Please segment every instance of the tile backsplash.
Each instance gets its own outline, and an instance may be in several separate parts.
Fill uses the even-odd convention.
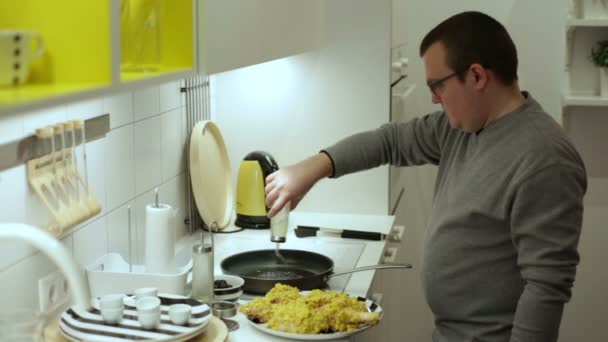
[[[62,238],[62,242],[80,264],[86,265],[108,252],[117,252],[129,261],[128,244],[129,206],[131,210],[131,226],[132,258],[135,263],[143,262],[143,253],[145,206],[154,201],[154,189],[158,186],[160,202],[170,204],[179,212],[176,218],[176,239],[186,234],[187,228],[183,223],[183,216],[187,214],[185,160],[184,152],[186,139],[185,110],[180,90],[181,82],[177,81],[160,85],[18,115],[0,116],[0,143],[4,143],[30,135],[39,127],[75,119],[87,119],[105,113],[110,113],[110,132],[103,138],[86,144],[88,182],[102,206],[101,213],[74,228]],[[31,308],[38,308],[38,280],[57,269],[48,258],[26,244],[0,240],[0,299],[4,305]],[[11,169],[0,171],[0,222],[23,222],[42,227],[50,222],[51,216],[28,185],[25,164]],[[84,164],[79,159],[78,167],[84,178]]]

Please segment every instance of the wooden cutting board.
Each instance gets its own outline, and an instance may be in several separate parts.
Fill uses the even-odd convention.
[[[212,317],[209,322],[208,326],[202,334],[189,340],[189,342],[223,342],[227,341],[228,331],[224,322],[216,317]],[[47,326],[44,333],[46,342],[70,342],[60,333],[59,322],[58,319]]]

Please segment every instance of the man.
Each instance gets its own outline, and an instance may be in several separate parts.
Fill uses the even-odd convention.
[[[427,244],[423,258],[422,272],[426,298],[435,316],[434,342],[493,341],[543,342],[557,340],[564,304],[569,300],[579,258],[577,248],[581,227],[586,179],[585,169],[580,157],[559,126],[527,92],[521,92],[517,80],[517,58],[516,49],[506,29],[493,18],[478,12],[464,12],[446,19],[426,35],[420,47],[433,103],[441,104],[443,110],[410,121],[386,124],[378,129],[353,135],[303,161],[267,176],[267,202],[271,217],[289,201],[293,208],[316,182],[325,177],[336,177],[389,163],[400,166],[435,164],[438,168]]]

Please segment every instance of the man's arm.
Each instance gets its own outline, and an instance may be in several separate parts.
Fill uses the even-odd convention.
[[[583,199],[586,189],[586,177],[583,169],[571,166],[554,165],[540,171],[528,178],[519,186],[514,198],[511,216],[511,224],[512,238],[518,254],[518,261],[525,284],[523,292],[519,300],[513,323],[511,342],[557,342],[564,305],[571,298],[571,292],[579,259],[577,248],[581,230],[583,210]]]
[[[338,142],[324,150],[332,159],[335,169],[332,178],[388,164],[396,166],[404,166],[430,164],[438,164],[440,159],[442,144],[450,129],[449,124],[443,112],[437,112],[405,122],[394,122],[386,124],[375,130],[355,134]]]
[[[321,179],[327,177],[335,178],[346,174],[368,169],[389,163],[399,166],[406,165],[416,165],[439,162],[441,146],[441,139],[445,137],[450,127],[443,113],[437,112],[406,122],[396,122],[384,125],[377,129],[352,135],[342,140],[318,154],[297,163],[281,169],[270,175],[266,179],[266,204],[270,209],[267,216],[272,217],[289,202],[291,209],[294,209],[306,193]]]
[[[331,176],[334,171],[333,162],[328,154],[321,152],[297,163],[278,170],[266,177],[266,184],[265,188],[266,196],[266,204],[270,209],[268,212],[268,217],[272,217],[288,203],[290,203],[290,210],[295,208],[306,193],[321,179]]]

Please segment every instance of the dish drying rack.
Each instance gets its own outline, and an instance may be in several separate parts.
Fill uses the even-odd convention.
[[[190,137],[193,129],[197,122],[211,119],[210,102],[210,82],[208,76],[194,76],[185,79],[180,90],[183,95],[185,105],[187,132],[187,136]],[[186,183],[186,190],[188,202],[188,216],[184,223],[188,226],[188,230],[190,234],[194,233],[198,228],[208,230],[207,226],[201,217],[195,202],[191,186],[191,177],[189,167],[186,167],[188,180]],[[186,147],[185,154],[189,159],[190,141],[189,137],[186,141]],[[187,159],[187,165],[191,164]]]
[[[77,120],[65,122],[37,129],[35,134],[0,146],[0,155],[5,156],[0,162],[0,171],[8,169],[25,163],[27,167],[28,183],[52,215],[53,220],[45,229],[58,238],[70,228],[101,212],[101,207],[88,183],[88,175],[86,161],[86,143],[104,137],[110,129],[110,118],[108,113],[86,120]],[[82,155],[82,170],[84,170],[84,178],[80,173],[77,161],[78,149]]]

